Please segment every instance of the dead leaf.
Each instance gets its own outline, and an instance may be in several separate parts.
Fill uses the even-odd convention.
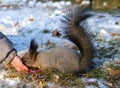
[[[34,19],[35,18],[31,17],[27,19],[30,21],[34,21]]]
[[[114,77],[120,75],[120,69],[116,69],[118,70],[113,70],[110,75],[110,76]]]
[[[58,83],[58,82],[60,78],[58,75],[54,75],[54,81]]]
[[[120,36],[120,33],[111,33],[112,36]]]
[[[61,35],[58,31],[58,29],[56,29],[52,32],[52,36],[55,36],[53,37],[58,36],[59,37]]]
[[[40,81],[38,86],[40,87],[38,88],[43,88],[43,83],[44,82]]]
[[[114,87],[112,83],[104,83],[105,85],[111,88],[115,88]]]

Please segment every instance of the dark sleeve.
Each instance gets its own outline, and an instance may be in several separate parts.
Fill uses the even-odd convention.
[[[14,48],[13,44],[4,34],[0,32],[0,64],[2,64],[5,68],[9,62],[10,63],[12,59],[13,59],[16,54],[16,50]]]

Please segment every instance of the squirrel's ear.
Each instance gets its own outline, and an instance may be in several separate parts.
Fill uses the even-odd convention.
[[[34,53],[38,52],[37,51],[38,46],[34,39],[32,39],[30,43],[29,52]]]
[[[32,39],[30,45],[29,51],[29,55],[30,59],[33,59],[34,57],[35,54],[36,56],[38,46],[35,41],[36,40]]]

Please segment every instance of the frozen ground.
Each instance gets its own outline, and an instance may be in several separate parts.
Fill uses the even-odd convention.
[[[38,2],[40,3],[31,2],[26,6],[20,6],[20,8],[2,7],[1,6],[0,15],[0,31],[2,32],[14,43],[15,47],[18,51],[18,52],[21,51],[27,50],[29,47],[30,40],[34,38],[40,46],[39,49],[46,49],[45,43],[49,41],[56,44],[56,46],[67,46],[72,47],[72,45],[68,40],[64,39],[61,37],[52,37],[52,33],[56,28],[62,34],[60,19],[65,14],[63,10],[65,7],[66,6],[71,5],[71,2],[65,2],[61,1],[63,2],[55,2],[57,3],[49,2],[44,3]],[[114,40],[115,40],[119,42],[120,41],[120,13],[118,16],[110,15],[106,13],[95,13],[95,16],[94,16],[90,18],[86,21],[86,24],[90,30],[92,34],[96,35],[93,40],[95,48],[99,50],[102,46],[103,47],[107,48],[113,46],[109,43]],[[1,83],[0,88],[16,88],[19,86],[20,88],[24,88],[22,87],[26,85],[25,84],[20,86],[21,81],[17,78],[13,79],[4,78],[4,75],[7,74],[7,71],[3,70],[1,70],[0,75],[0,81]],[[97,52],[96,57],[94,60],[97,63],[96,66],[97,69],[98,64],[102,62],[104,61],[104,63],[102,63],[101,68],[105,69],[106,66],[113,61],[120,61],[120,45],[118,42],[118,45],[114,47],[118,50],[117,54],[113,55],[113,57],[108,58],[104,56],[102,58],[101,53]],[[94,85],[86,85],[86,88],[96,88],[100,87],[98,88],[109,88],[109,86],[105,84],[107,83],[104,79],[90,78],[92,79],[87,78],[83,78],[81,80],[83,81],[87,84],[87,82],[97,82],[98,84],[98,86],[97,87]],[[110,51],[104,53],[104,55],[111,53]],[[28,82],[25,87],[30,88],[30,86],[26,86],[30,84]],[[53,88],[52,85],[53,84],[47,84],[49,85]],[[47,29],[47,33],[45,32]]]

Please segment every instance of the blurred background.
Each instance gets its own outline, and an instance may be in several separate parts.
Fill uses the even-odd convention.
[[[55,2],[62,2],[60,3],[68,2],[72,4],[87,5],[89,5],[92,10],[97,11],[102,11],[107,12],[105,11],[110,12],[115,12],[119,13],[120,12],[119,8],[120,10],[120,2],[119,4],[120,0],[0,0],[0,8],[5,8],[3,9],[10,8],[16,8],[24,6],[28,6],[32,7],[36,6],[36,3],[41,2],[52,2],[50,1]]]

